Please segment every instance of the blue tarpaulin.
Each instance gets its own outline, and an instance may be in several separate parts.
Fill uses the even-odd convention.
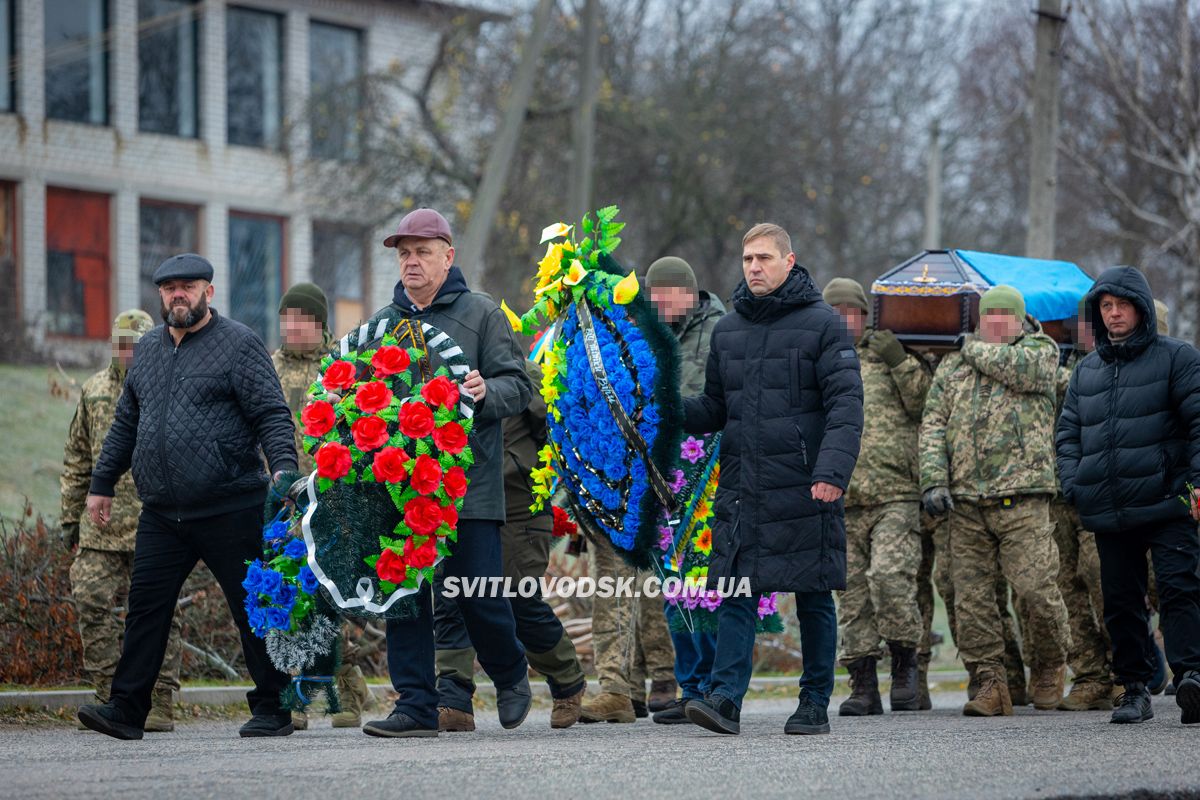
[[[1095,282],[1080,267],[1070,262],[1027,258],[964,250],[955,250],[956,255],[975,269],[993,286],[1003,284],[1012,286],[1024,295],[1027,313],[1040,320],[1057,320],[1070,318],[1077,314],[1079,302]]]

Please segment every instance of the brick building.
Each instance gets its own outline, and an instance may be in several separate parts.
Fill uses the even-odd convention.
[[[216,267],[214,307],[254,328],[272,346],[277,339],[275,311],[280,293],[292,282],[312,279],[330,294],[334,327],[347,327],[388,300],[397,270],[390,252],[378,246],[385,231],[364,229],[353,220],[321,217],[295,178],[305,164],[355,160],[362,131],[356,121],[362,76],[432,58],[439,27],[461,14],[494,16],[495,4],[404,0],[0,0],[0,62],[11,66],[0,80],[0,299],[0,309],[9,330],[27,329],[38,347],[59,357],[95,359],[106,346],[111,318],[121,309],[141,305],[157,319],[158,299],[147,277],[167,254],[191,250],[207,256]],[[324,97],[329,114],[314,115],[311,102]]]

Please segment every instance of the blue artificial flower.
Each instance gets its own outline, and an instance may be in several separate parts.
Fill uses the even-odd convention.
[[[281,539],[286,538],[290,527],[290,523],[283,521],[276,521],[264,526],[263,532],[263,542],[270,542]]]
[[[283,548],[283,555],[289,558],[296,559],[304,559],[307,555],[307,547],[304,541],[300,539],[293,539]]]
[[[319,581],[311,569],[306,565],[300,568],[297,578],[300,590],[306,594],[312,595],[316,593],[319,587]]]
[[[248,616],[254,611],[252,610],[259,608],[258,594],[248,592],[243,601],[244,608]]]
[[[260,559],[256,559],[248,565],[246,578],[242,581],[242,587],[251,595],[255,595],[261,591],[260,587],[262,578],[263,566]]]
[[[254,634],[260,638],[264,638],[267,632],[267,619],[266,612],[262,607],[255,606],[253,609],[248,611],[248,618],[249,626]]]
[[[283,575],[277,571],[268,568],[261,570],[258,586],[258,592],[262,594],[273,596],[278,593],[283,583]]]
[[[291,617],[290,610],[272,606],[265,609],[266,625],[270,628],[287,631],[291,626]]]
[[[271,602],[276,605],[282,606],[289,609],[294,603],[298,593],[297,587],[293,584],[289,582],[283,582],[276,591],[270,595]]]

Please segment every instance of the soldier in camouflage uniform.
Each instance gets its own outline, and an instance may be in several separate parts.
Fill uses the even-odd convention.
[[[120,657],[123,625],[111,610],[125,602],[132,574],[137,524],[141,506],[130,473],[117,483],[110,521],[101,528],[83,513],[91,481],[93,467],[112,422],[116,404],[122,390],[125,373],[132,362],[135,343],[154,326],[150,315],[135,308],[117,315],[112,331],[113,363],[85,381],[65,447],[64,468],[61,480],[61,523],[66,546],[79,549],[70,570],[72,593],[82,641],[84,679],[95,688],[96,702],[107,703],[113,675]],[[173,731],[173,692],[178,690],[181,658],[179,618],[176,614],[144,731]]]
[[[890,331],[865,329],[869,309],[863,287],[853,280],[837,278],[824,289],[824,299],[840,313],[858,350],[864,391],[864,425],[859,458],[846,493],[847,576],[845,590],[840,593],[841,662],[849,671],[852,694],[838,709],[842,717],[883,713],[875,668],[886,644],[891,656],[892,678],[890,697],[892,711],[920,709],[918,649],[924,630],[917,594],[917,577],[923,555],[919,527],[920,499],[917,459],[917,433],[932,375],[920,357],[907,351]]]
[[[1004,638],[994,590],[998,575],[1003,575],[1026,605],[1037,670],[1032,676],[1033,701],[1037,708],[1055,708],[1061,700],[1067,650],[1070,640],[1066,610],[1057,586],[1058,558],[1048,509],[1055,490],[1053,432],[1058,347],[1025,312],[1024,298],[1010,286],[991,288],[980,301],[980,337],[969,337],[960,351],[947,355],[939,366],[929,392],[920,437],[920,472],[926,510],[934,514],[950,513],[950,541],[959,651],[969,669],[975,669],[980,688],[964,708],[964,714],[974,716],[1012,715],[1004,661]]]
[[[271,355],[289,410],[297,416],[307,401],[307,391],[317,375],[321,359],[334,347],[327,325],[328,311],[325,293],[314,284],[304,282],[292,286],[281,299],[279,308],[280,320],[281,347]],[[332,727],[362,727],[361,712],[372,704],[373,699],[362,671],[365,661],[357,643],[361,631],[352,623],[345,620],[341,669],[337,676],[339,699],[343,710],[332,717]],[[295,433],[299,472],[308,475],[315,469],[314,458],[303,450],[302,427],[297,423]],[[299,731],[309,727],[305,711],[292,711],[293,725]]]

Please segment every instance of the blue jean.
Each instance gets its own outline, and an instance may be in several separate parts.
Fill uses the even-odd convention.
[[[424,582],[417,596],[417,615],[412,619],[389,620],[386,627],[389,674],[393,687],[400,695],[394,707],[428,729],[438,726],[434,623],[431,588]],[[481,665],[498,689],[507,689],[519,683],[529,672],[524,649],[517,638],[513,613],[508,600],[502,597],[460,597],[458,602],[470,641],[474,644]],[[472,578],[502,576],[499,523],[481,520],[459,520],[458,540],[453,553],[440,564],[444,577]]]
[[[711,673],[716,650],[716,634],[698,631],[694,632],[669,630],[675,653],[674,666],[675,675],[684,700],[701,698],[707,695],[711,689]],[[665,612],[669,629],[674,618],[680,613],[675,605],[665,604]]]
[[[751,678],[759,596],[748,597],[727,597],[718,609],[718,631],[716,637],[716,653],[711,674],[712,686],[711,693],[731,700],[739,709]],[[833,688],[837,641],[837,624],[835,602],[831,591],[794,593],[801,640],[803,671],[799,684],[801,695],[806,695],[819,706],[827,708]]]

